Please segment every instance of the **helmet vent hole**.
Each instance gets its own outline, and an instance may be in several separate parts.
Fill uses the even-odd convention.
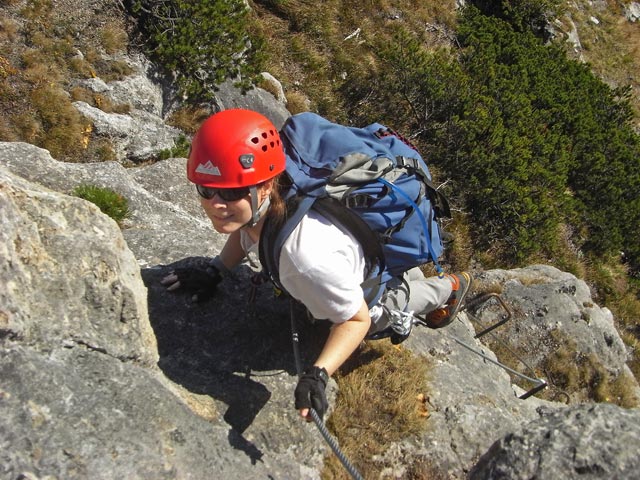
[[[267,151],[267,146],[265,145],[262,146],[262,151],[265,152]]]
[[[265,140],[267,138],[267,134],[268,133],[264,132],[263,131],[262,136]]]
[[[258,144],[259,140],[259,138],[257,137],[253,137],[251,140],[252,143],[257,144]]]

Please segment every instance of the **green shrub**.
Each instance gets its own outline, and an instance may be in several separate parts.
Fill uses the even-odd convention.
[[[181,94],[191,101],[210,100],[213,96],[216,86],[228,78],[241,78],[240,85],[248,89],[261,65],[261,37],[250,34],[249,9],[243,0],[231,0],[219,2],[209,0],[196,2],[184,0],[136,0],[131,3],[131,12],[137,17],[140,29],[146,40],[147,53],[159,64],[176,76],[176,82]]]
[[[418,36],[400,30],[394,42],[379,45],[378,52],[382,68],[370,82],[376,89],[362,90],[373,109],[367,113],[371,121],[384,112],[382,120],[409,135],[416,131],[416,143],[423,146],[430,162],[449,179],[450,196],[470,214],[475,250],[496,252],[503,266],[521,264],[532,260],[557,259],[571,245],[586,253],[606,256],[623,250],[632,269],[637,269],[640,262],[637,229],[640,219],[640,138],[633,130],[627,89],[613,90],[593,75],[587,66],[568,59],[561,48],[545,44],[530,31],[520,31],[501,18],[484,16],[471,7],[466,7],[458,28],[459,51],[427,51]]]
[[[83,184],[78,186],[73,190],[72,194],[78,197],[91,202],[98,206],[102,212],[110,217],[120,225],[124,220],[130,216],[127,199],[111,189],[88,184]]]
[[[498,2],[494,0],[478,0],[472,3],[483,12],[483,14],[497,17],[506,20],[516,29],[520,31],[528,31],[543,32],[550,19],[558,18],[562,7],[562,2],[559,0],[502,0]]]

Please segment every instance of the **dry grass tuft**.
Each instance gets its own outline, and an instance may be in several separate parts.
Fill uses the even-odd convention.
[[[102,28],[100,32],[101,42],[103,47],[108,54],[112,54],[126,51],[129,41],[126,31],[121,26],[109,24]]]
[[[635,381],[631,375],[623,371],[617,375],[607,370],[600,360],[594,354],[585,354],[577,350],[575,342],[557,332],[555,336],[558,343],[557,349],[545,359],[541,367],[544,371],[549,382],[549,389],[541,396],[548,399],[557,400],[564,396],[572,403],[578,403],[591,401],[613,403],[626,408],[634,408],[640,406],[640,400],[635,393]]]
[[[447,262],[451,265],[451,271],[458,271],[467,269],[472,262],[473,255],[474,257],[471,229],[468,220],[468,216],[463,212],[454,212],[452,220],[446,225],[444,225],[444,231],[453,236],[453,239],[445,245],[445,253]]]
[[[202,123],[208,117],[210,113],[207,109],[187,106],[188,107],[183,107],[173,112],[167,120],[167,124],[178,128],[187,134],[194,135]]]
[[[310,107],[310,102],[306,95],[300,92],[296,91],[292,91],[287,93],[287,107],[288,111],[292,114],[296,114],[304,112],[309,111]]]
[[[375,478],[384,466],[373,460],[374,456],[383,454],[392,443],[420,433],[425,430],[429,413],[427,402],[428,396],[427,383],[429,364],[425,358],[416,356],[403,348],[394,346],[387,340],[367,343],[357,355],[347,362],[336,376],[340,388],[335,410],[327,422],[330,429],[337,433],[342,450],[365,478]],[[330,479],[347,478],[344,469],[333,453],[327,460],[322,478],[326,480]]]
[[[17,23],[12,19],[2,16],[0,19],[0,42],[4,41],[13,42],[17,40],[18,36],[19,27]]]
[[[77,159],[84,146],[83,137],[88,123],[69,101],[68,95],[56,84],[42,84],[30,91],[30,101],[37,111],[42,126],[36,133],[37,144],[48,150],[54,158],[64,158],[68,160],[73,160]]]

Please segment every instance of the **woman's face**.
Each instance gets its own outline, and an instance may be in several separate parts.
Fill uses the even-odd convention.
[[[238,230],[247,224],[252,218],[251,197],[248,195],[238,200],[231,201],[227,201],[221,198],[219,194],[215,194],[211,199],[200,197],[200,202],[206,214],[211,221],[215,230],[220,233],[229,234]],[[272,182],[267,182],[257,186],[258,201],[258,205],[261,205],[265,198],[270,194]]]

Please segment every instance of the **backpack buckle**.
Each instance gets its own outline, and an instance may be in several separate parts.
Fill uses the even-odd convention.
[[[350,208],[367,208],[371,206],[372,200],[370,196],[364,194],[355,195],[349,196],[344,198],[344,205]]]
[[[397,166],[402,168],[403,167],[409,168],[414,170],[418,170],[422,167],[421,166],[418,160],[414,158],[402,156],[398,156],[397,158],[396,156],[396,162]]]

